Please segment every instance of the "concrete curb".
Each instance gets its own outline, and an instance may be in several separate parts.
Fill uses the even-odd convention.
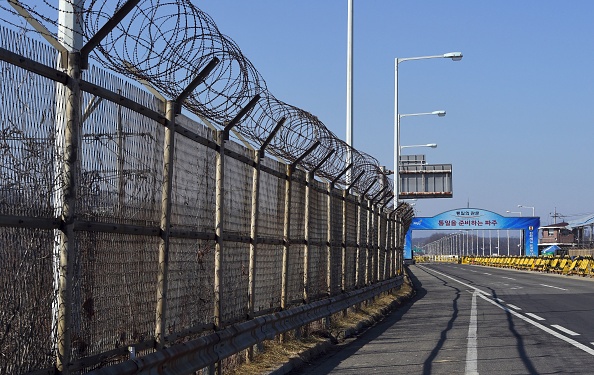
[[[295,369],[299,368],[303,366],[310,361],[324,354],[330,350],[334,345],[329,338],[328,339],[305,351],[301,353],[297,356],[290,358],[288,362],[266,374],[271,375],[284,375]]]

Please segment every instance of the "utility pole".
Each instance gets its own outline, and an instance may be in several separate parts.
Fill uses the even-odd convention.
[[[554,224],[558,223],[557,222],[557,218],[561,218],[566,216],[559,213],[556,211],[556,207],[555,206],[555,210],[554,213],[550,216],[554,218]]]

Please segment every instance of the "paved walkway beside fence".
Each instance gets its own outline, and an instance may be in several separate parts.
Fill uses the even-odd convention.
[[[409,273],[417,291],[411,302],[401,307],[383,321],[353,341],[341,345],[329,355],[320,359],[291,374],[461,374],[465,372],[472,294],[443,279],[430,274],[415,266],[411,266]]]

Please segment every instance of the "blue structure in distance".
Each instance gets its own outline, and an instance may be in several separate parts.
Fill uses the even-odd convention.
[[[405,237],[404,252],[404,259],[412,259],[412,231],[417,230],[487,230],[508,229],[523,230],[524,248],[524,254],[528,256],[538,256],[538,229],[540,225],[540,217],[510,217],[502,216],[494,212],[486,210],[474,208],[461,208],[441,213],[433,217],[414,217]]]

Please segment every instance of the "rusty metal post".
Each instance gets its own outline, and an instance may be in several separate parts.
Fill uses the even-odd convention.
[[[305,199],[304,206],[304,233],[305,241],[303,265],[303,299],[305,304],[309,303],[309,296],[308,292],[309,284],[309,271],[310,261],[309,257],[310,243],[311,205],[311,189],[314,179],[314,174],[311,172],[306,173]]]
[[[68,65],[67,72],[69,80],[65,88],[66,105],[65,112],[65,124],[62,147],[60,151],[63,158],[62,170],[60,176],[60,190],[61,209],[57,207],[63,225],[57,233],[59,250],[58,254],[57,307],[57,353],[56,366],[62,374],[69,374],[68,365],[71,360],[72,327],[73,305],[74,266],[77,254],[74,233],[74,223],[76,215],[76,201],[77,179],[79,172],[80,126],[81,95],[79,84],[81,74],[80,63],[80,53],[71,51],[68,55]]]
[[[359,288],[360,284],[361,273],[360,266],[361,247],[362,235],[361,227],[362,221],[362,208],[363,196],[357,196],[357,204],[356,208],[357,212],[357,218],[356,223],[357,221],[356,236],[356,244],[355,267],[355,288]]]
[[[348,190],[343,190],[342,197],[342,253],[341,260],[342,270],[341,287],[343,292],[348,289],[346,284],[347,266],[347,204]]]
[[[164,151],[163,158],[163,170],[162,193],[161,209],[160,230],[161,236],[159,248],[159,257],[157,281],[157,297],[156,316],[155,339],[157,349],[162,349],[164,345],[166,325],[167,295],[169,254],[171,221],[171,211],[172,189],[173,169],[175,142],[175,120],[177,103],[173,101],[168,101],[166,108],[166,115],[168,123],[165,129]]]
[[[392,225],[392,221],[390,218],[390,213],[386,213],[386,234],[385,247],[384,254],[386,254],[386,259],[384,262],[384,280],[391,278],[390,269],[391,269],[390,265],[393,259],[390,244],[391,243],[392,231],[390,230]]]
[[[390,218],[390,239],[389,246],[391,255],[390,270],[389,270],[391,278],[395,276],[396,255],[395,246],[394,248],[395,230],[395,216],[394,212],[391,212],[389,216]]]
[[[366,244],[365,274],[365,284],[368,285],[372,282],[372,278],[369,271],[370,271],[372,263],[371,257],[370,257],[372,249],[372,229],[373,217],[372,204],[371,200],[368,200],[366,209],[367,213]]]
[[[399,222],[398,215],[396,215],[395,220],[395,236],[396,234],[395,243],[395,249],[397,256],[396,271],[398,275],[401,275],[401,269],[400,269],[402,261],[403,260],[400,251],[399,238],[399,229],[400,225]]]
[[[223,279],[222,270],[222,253],[224,245],[223,237],[224,233],[224,201],[225,191],[224,187],[225,155],[225,147],[229,137],[229,133],[234,126],[255,106],[260,98],[260,95],[255,95],[239,112],[233,119],[226,124],[224,130],[216,132],[217,142],[215,176],[216,191],[215,204],[215,240],[214,265],[214,280],[213,284],[214,300],[213,314],[215,330],[220,329],[222,322],[222,290],[224,286],[222,284]],[[217,374],[221,372],[221,367],[219,362],[216,367]]]
[[[381,270],[382,266],[381,257],[381,252],[383,251],[382,242],[383,235],[382,230],[382,221],[383,221],[381,208],[380,208],[378,203],[377,212],[377,245],[375,271],[376,275],[376,281],[381,281]]]
[[[287,307],[289,278],[289,259],[290,243],[291,209],[292,187],[293,174],[298,164],[308,155],[312,152],[321,144],[317,141],[291,164],[286,166],[285,198],[284,211],[283,251],[281,290],[281,309],[286,309]],[[285,339],[285,334],[281,334],[280,339],[282,343]]]
[[[255,302],[255,282],[257,258],[259,208],[259,200],[261,165],[262,160],[265,156],[265,150],[280,129],[284,124],[287,118],[283,117],[276,125],[255,155],[254,166],[253,171],[251,213],[250,234],[250,251],[249,260],[248,283],[248,319],[254,318]],[[253,346],[249,346],[246,355],[246,361],[250,362],[253,358]]]
[[[291,205],[292,183],[292,179],[293,169],[291,165],[287,165],[286,168],[285,194],[284,209],[284,219],[283,242],[282,278],[281,283],[281,309],[285,309],[287,305],[288,281],[288,266],[289,260],[290,238],[290,227]]]
[[[380,202],[384,201],[379,210],[381,219],[380,222],[383,221],[384,224],[383,231],[380,224],[380,231],[383,235],[383,240],[380,240],[380,247],[381,249],[377,252],[383,252],[384,256],[384,260],[381,266],[381,280],[385,280],[388,276],[387,271],[389,264],[390,259],[389,248],[389,228],[390,223],[389,214],[385,210],[385,208],[392,198],[388,197],[393,193],[388,191],[387,197],[386,195]]]
[[[216,159],[216,188],[215,211],[215,236],[216,240],[214,258],[215,266],[214,279],[214,321],[216,330],[221,326],[222,272],[222,254],[223,246],[224,222],[223,218],[224,212],[224,167],[225,157],[226,135],[224,131],[217,131],[217,141],[218,145]]]
[[[259,195],[260,185],[261,163],[261,152],[255,152],[255,164],[253,169],[252,188],[251,216],[250,231],[250,250],[249,265],[248,288],[248,317],[252,319],[254,312],[255,276],[255,270],[257,251],[258,224],[259,210]]]
[[[392,250],[394,253],[394,261],[392,273],[392,276],[397,276],[398,274],[398,247],[396,246],[397,242],[398,234],[397,230],[398,226],[396,222],[398,216],[395,210],[392,213],[393,218],[392,219]]]
[[[290,228],[291,222],[291,206],[292,184],[292,179],[293,169],[292,165],[287,165],[286,168],[285,194],[284,209],[283,248],[281,286],[281,299],[280,303],[283,310],[287,308],[289,275]],[[279,338],[281,343],[285,341],[286,337],[285,333],[282,333]]]
[[[251,216],[250,231],[250,249],[249,260],[248,283],[248,319],[252,319],[254,315],[255,295],[255,284],[256,266],[257,246],[258,228],[259,206],[259,193],[261,166],[261,152],[255,152],[255,164],[253,169],[252,188]],[[250,346],[246,353],[246,360],[248,363],[252,361],[254,350],[253,346]]]
[[[384,255],[384,259],[382,273],[382,280],[386,280],[388,277],[387,271],[389,266],[390,257],[388,244],[389,242],[389,219],[388,215],[384,211],[384,222],[385,224],[383,232],[384,234],[384,238],[382,242],[383,251]]]
[[[327,292],[328,296],[332,296],[332,287],[333,283],[332,270],[332,229],[333,231],[332,220],[333,211],[332,208],[332,197],[333,187],[332,183],[327,183],[327,247]]]
[[[310,245],[310,238],[311,230],[310,232],[311,216],[311,200],[312,188],[314,181],[315,172],[335,153],[335,149],[329,151],[315,167],[306,174],[305,198],[304,227],[305,246],[304,251],[304,260],[303,297],[304,303],[309,303],[309,297],[308,293],[309,283],[309,277],[310,259],[309,255]]]
[[[332,222],[332,216],[333,212],[332,207],[332,197],[333,185],[330,181],[327,185],[327,202],[327,224],[326,243],[327,273],[326,277],[327,289],[327,294],[330,298],[332,295],[332,287],[333,283],[332,270],[332,231],[333,227]],[[331,322],[331,318],[329,315],[324,321],[324,326],[329,329]]]

